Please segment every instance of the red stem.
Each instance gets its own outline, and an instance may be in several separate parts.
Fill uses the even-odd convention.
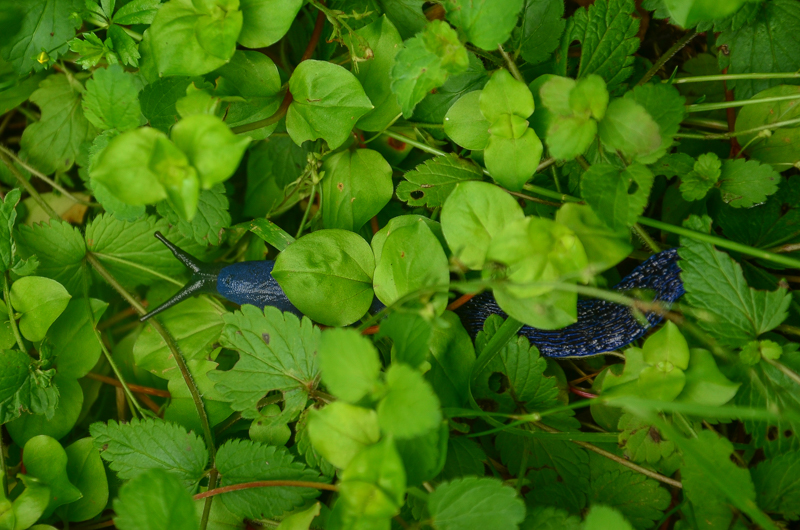
[[[269,487],[300,487],[318,489],[332,491],[339,491],[336,485],[330,484],[306,481],[277,480],[271,481],[258,481],[231,485],[213,489],[194,495],[193,499],[198,500],[217,495],[230,492],[256,488]]]

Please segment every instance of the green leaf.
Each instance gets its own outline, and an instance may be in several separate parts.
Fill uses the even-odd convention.
[[[67,454],[61,445],[54,439],[44,434],[30,439],[23,448],[22,462],[26,470],[26,474],[41,481],[48,486],[50,493],[50,500],[42,516],[47,518],[57,507],[77,501],[82,497],[81,491],[70,482],[67,473]]]
[[[203,75],[225,64],[234,54],[237,40],[243,24],[242,12],[238,10],[239,0],[209,0],[202,2],[194,2],[190,0],[171,0],[160,7],[146,35],[143,44],[149,42],[155,69],[159,77]]]
[[[681,175],[681,181],[680,188],[681,194],[685,200],[690,201],[702,199],[717,183],[721,174],[722,163],[719,158],[715,153],[707,153],[700,156],[694,164],[694,169],[686,174]]]
[[[372,303],[374,295],[372,286],[375,263],[369,246],[358,234],[341,230],[319,230],[296,241],[278,256],[271,274],[281,287],[290,301],[303,313],[321,324],[337,326],[349,325],[364,315]]]
[[[289,86],[293,99],[286,116],[286,129],[293,141],[299,145],[306,141],[321,138],[327,142],[330,149],[338,149],[347,139],[352,129],[358,120],[374,108],[357,78],[342,67],[328,62],[312,60],[308,60],[301,63],[294,71],[289,81]]]
[[[755,139],[759,132],[754,132],[737,136],[741,145],[748,145],[746,152],[750,157],[763,163],[775,164],[779,170],[786,170],[786,164],[794,164],[800,159],[794,146],[800,139],[800,127],[790,127],[774,129],[769,137],[760,139]],[[735,129],[737,133],[776,123],[800,118],[800,108],[795,100],[768,102],[743,107],[737,115]],[[752,97],[757,98],[766,98],[798,95],[800,87],[785,85],[780,85],[760,92]]]
[[[301,320],[290,313],[282,313],[274,307],[266,307],[263,311],[251,305],[243,305],[241,311],[224,314],[224,325],[221,340],[222,345],[240,352],[239,360],[231,370],[224,372],[219,371],[211,374],[211,378],[216,384],[216,389],[230,401],[234,410],[243,411],[246,417],[255,417],[251,414],[257,407],[257,402],[272,390],[282,391],[286,400],[293,394],[305,395],[315,387],[319,371],[315,354],[319,341],[319,330],[305,317]]]
[[[111,24],[107,31],[108,38],[113,48],[119,56],[122,63],[131,66],[135,68],[139,68],[139,59],[141,55],[138,50],[138,46],[131,36],[126,33],[122,27],[116,24]],[[134,2],[127,5],[136,4]]]
[[[396,96],[404,117],[409,118],[417,104],[432,90],[444,84],[449,75],[458,75],[467,69],[469,61],[466,49],[459,41],[455,30],[439,19],[428,23],[423,32],[405,42],[405,47],[397,53],[391,75],[392,79],[391,90]]]
[[[456,530],[478,528],[491,528],[499,530],[511,530],[517,528],[525,516],[525,506],[514,490],[495,478],[468,477],[440,484],[428,498],[428,508],[436,528],[443,530]]]
[[[81,412],[84,399],[84,395],[81,387],[75,379],[58,375],[53,378],[51,388],[58,393],[58,403],[50,413],[42,414],[25,414],[5,425],[14,442],[21,447],[31,439],[38,435],[46,435],[56,439],[62,439],[74,428]]]
[[[74,6],[72,0],[32,0],[17,5],[22,11],[18,24],[19,31],[2,47],[3,58],[13,64],[15,71],[20,75],[25,75],[32,70],[39,71],[52,65],[60,55],[67,52],[67,43],[75,34],[76,29],[82,24],[80,18],[72,16]],[[39,63],[40,52],[46,52],[44,61]]]
[[[442,324],[433,328],[430,343],[430,350],[431,354],[428,358],[432,366],[425,376],[436,392],[443,407],[457,407],[464,406],[468,401],[470,378],[472,367],[475,360],[475,352],[472,340],[457,315],[451,311],[447,311],[440,317]]]
[[[480,475],[484,473],[484,466],[483,461],[487,461],[487,456],[481,447],[473,440],[463,436],[458,437],[451,437],[448,441],[446,462],[440,476],[443,480],[451,480],[471,475]]]
[[[378,0],[378,3],[388,17],[395,25],[403,38],[406,39],[423,30],[426,24],[427,20],[423,10],[424,0]]]
[[[523,530],[583,530],[580,518],[574,515],[570,515],[567,511],[550,506],[539,506],[529,506],[525,520],[520,527]]]
[[[391,339],[393,344],[393,361],[404,363],[414,368],[418,368],[426,359],[428,355],[432,329],[432,324],[418,313],[393,312],[385,319],[381,321],[378,337],[387,337]]]
[[[357,125],[359,129],[366,131],[381,131],[388,126],[400,112],[400,107],[395,96],[391,90],[391,72],[395,62],[395,57],[402,44],[402,39],[392,21],[384,15],[374,22],[357,30],[351,46],[357,46],[358,56],[365,56],[367,47],[372,51],[372,58],[358,64],[358,69],[354,73],[356,77],[361,83],[367,96],[375,108],[359,119]]]
[[[517,80],[505,69],[500,69],[494,73],[480,93],[480,111],[488,122],[493,123],[506,114],[518,116],[524,119],[529,117],[533,113],[534,103],[532,94],[525,84]]]
[[[707,350],[692,348],[690,352],[689,366],[686,372],[686,383],[682,392],[675,400],[679,402],[695,403],[713,406],[722,406],[733,398],[741,384],[730,381],[719,369],[711,353]]]
[[[248,433],[251,440],[269,445],[280,446],[286,445],[293,433],[285,421],[287,418],[282,412],[279,406],[274,403],[265,407],[259,411],[259,417],[252,422]]]
[[[355,403],[374,390],[377,384],[381,366],[377,351],[370,341],[353,329],[334,329],[322,333],[317,353],[319,361],[322,380],[326,387],[338,398],[348,402]]]
[[[608,164],[596,164],[583,174],[581,181],[581,194],[600,219],[614,230],[622,230],[633,225],[646,207],[650,192],[654,179],[653,175],[648,168],[639,164],[633,164],[622,171]]]
[[[445,203],[441,213],[442,229],[449,247],[457,258],[469,269],[479,270],[483,267],[489,245],[493,237],[501,232],[509,223],[525,218],[522,210],[514,198],[496,186],[483,182],[466,182],[457,184]]]
[[[584,247],[590,266],[594,266],[598,270],[605,270],[615,265],[627,257],[633,249],[630,240],[629,232],[625,229],[613,230],[606,225],[589,206],[572,203],[566,203],[556,213],[556,221],[566,226],[575,232]]]
[[[466,149],[475,150],[484,150],[489,139],[489,128],[491,124],[486,120],[480,110],[479,103],[482,91],[474,91],[466,94],[457,100],[450,108],[444,118],[444,129],[446,134],[457,144]]]
[[[10,269],[13,264],[16,251],[16,245],[13,236],[13,230],[17,216],[16,207],[20,199],[21,192],[17,187],[8,192],[0,205],[0,271],[4,272]]]
[[[143,420],[134,419],[124,425],[111,420],[107,423],[93,423],[89,428],[95,447],[121,479],[131,479],[153,469],[168,471],[170,475],[179,478],[185,489],[193,491],[202,477],[208,461],[208,452],[201,438],[179,426],[162,420],[147,419]]]
[[[752,160],[735,159],[724,161],[722,168],[722,173],[719,179],[719,185],[723,201],[736,208],[748,208],[766,201],[767,197],[778,190],[778,185],[781,181],[781,176],[768,165]]]
[[[382,398],[377,407],[378,421],[383,432],[390,434],[399,439],[413,438],[433,429],[441,422],[442,417],[439,402],[429,383],[425,381],[421,373],[403,364],[394,364],[386,371],[386,382],[387,388],[386,395]]]
[[[44,414],[46,418],[53,418],[58,401],[59,395],[57,387],[52,383],[53,370],[42,370],[41,365],[25,353],[18,350],[1,350],[0,354],[3,370],[0,376],[0,424],[4,424],[20,416],[22,412],[28,411],[35,414]]]
[[[75,62],[87,70],[96,67],[101,61],[105,60],[110,65],[118,65],[119,59],[113,50],[113,42],[108,38],[104,42],[93,33],[85,33],[82,40],[77,37],[69,42],[69,49],[80,56]]]
[[[145,86],[139,94],[139,99],[142,113],[148,121],[151,126],[165,133],[178,121],[178,113],[176,109],[176,101],[186,96],[186,89],[191,83],[191,79],[187,77],[165,77]]]
[[[446,82],[435,90],[427,94],[414,110],[414,119],[434,123],[440,123],[444,120],[447,110],[461,97],[469,92],[481,90],[490,77],[482,62],[475,54],[467,52],[468,64],[466,71],[459,74],[449,75]]]
[[[505,118],[501,118],[489,128],[490,135],[489,140],[484,153],[485,163],[494,180],[502,186],[512,191],[521,191],[524,184],[531,179],[539,164],[543,150],[543,145],[532,128],[512,129],[513,135],[505,135],[497,129],[507,124]],[[518,124],[527,126],[527,122],[523,120]],[[511,127],[515,128],[512,120]]]
[[[374,410],[351,405],[341,401],[336,401],[321,409],[311,409],[308,426],[308,434],[313,445],[314,450],[336,467],[343,469],[347,468],[355,456],[365,447],[376,443],[380,437],[380,430],[378,422],[378,417]]]
[[[23,475],[19,475],[20,481],[25,485],[25,489],[15,501],[13,507],[14,518],[16,519],[16,525],[11,528],[30,528],[37,529],[31,526],[38,521],[47,507],[50,500],[50,488],[45,484],[37,479]]]
[[[656,332],[649,336],[642,347],[644,361],[649,364],[656,365],[659,363],[669,363],[682,370],[687,370],[689,363],[690,355],[688,343],[676,325],[673,322],[669,321]]]
[[[374,293],[383,304],[390,305],[406,295],[422,289],[437,286],[447,286],[449,282],[448,260],[440,243],[429,227],[420,221],[409,226],[404,226],[391,232],[386,239],[375,267],[374,278]],[[437,314],[442,312],[447,304],[446,287],[440,287],[433,292],[422,294],[425,301],[430,299]]]
[[[621,431],[619,435],[619,445],[625,450],[625,457],[637,463],[646,463],[650,465],[656,465],[676,455],[676,448],[674,442],[664,439],[660,432],[656,428],[640,418],[630,413],[624,413],[620,419],[618,427]]]
[[[153,21],[160,7],[160,0],[132,0],[119,8],[114,14],[113,19],[115,23],[124,25],[131,24],[151,24]]]
[[[605,116],[598,124],[598,130],[599,136],[604,145],[611,150],[618,150],[632,158],[645,161],[655,161],[662,143],[659,126],[653,119],[642,105],[629,98],[618,98],[609,103]]]
[[[187,157],[190,163],[196,170],[202,188],[207,189],[230,178],[236,170],[250,141],[248,137],[240,137],[233,134],[227,125],[215,116],[203,114],[196,114],[187,117],[178,122],[171,130],[171,137],[175,144]]]
[[[599,505],[593,505],[586,516],[583,528],[585,530],[604,530],[609,528],[613,528],[619,530],[633,530],[632,526],[623,516],[620,512],[607,506]]]
[[[551,154],[557,158],[565,160],[572,159],[583,153],[594,140],[597,133],[597,120],[604,118],[608,105],[609,94],[603,79],[594,73],[576,82],[569,78],[550,75],[542,75],[530,84],[530,89],[535,92],[535,101],[541,102],[532,118],[532,126],[539,133],[546,134],[546,141]]]
[[[775,0],[759,5],[755,13],[746,20],[746,24],[736,29],[728,28],[719,34],[717,43],[728,47],[729,55],[718,57],[721,67],[727,66],[729,74],[742,74],[754,72],[791,72],[800,69],[800,36],[799,30],[800,5],[791,0]],[[760,92],[783,82],[777,79],[744,79],[728,82],[728,88],[735,89],[736,99],[747,99]]]
[[[322,183],[322,207],[323,225],[327,228],[335,228],[358,232],[364,224],[381,211],[391,199],[393,193],[392,168],[379,152],[368,149],[355,149],[336,153],[325,159],[322,168],[325,173]]]
[[[537,64],[546,60],[558,46],[562,34],[566,25],[566,20],[563,19],[564,11],[564,3],[559,0],[526,0],[522,15],[521,35],[518,46],[522,56],[529,64]]]
[[[113,504],[116,515],[114,525],[121,530],[194,530],[199,527],[192,498],[175,475],[159,469],[148,469],[123,486]]]
[[[737,11],[745,2],[745,0],[734,0],[722,3],[715,2],[714,0],[664,0],[664,6],[668,9],[670,18],[672,22],[685,28],[692,28],[699,22],[709,21],[723,19]]]
[[[303,0],[240,0],[240,8],[242,12],[243,21],[240,34],[238,36],[238,42],[248,48],[260,48],[269,46],[279,41],[288,31],[303,4]]]
[[[247,173],[247,193],[245,197],[244,215],[251,217],[265,216],[274,211],[282,212],[294,205],[301,198],[295,187],[291,186],[302,174],[307,163],[307,149],[297,145],[288,137],[274,136],[263,142],[255,143],[248,152]]]
[[[800,466],[800,459],[797,452],[790,452],[772,459],[761,462],[751,471],[753,482],[757,496],[758,505],[767,512],[782,514],[784,518],[795,521],[800,518],[800,487],[797,481],[798,466]]]
[[[102,460],[94,446],[91,438],[83,438],[64,448],[68,458],[66,470],[69,480],[81,491],[82,499],[66,505],[58,509],[58,515],[66,521],[77,522],[93,519],[103,511],[108,503],[109,493],[109,486]]]
[[[15,236],[21,258],[28,259],[35,255],[40,263],[37,272],[43,276],[56,280],[74,295],[83,295],[82,287],[86,277],[83,270],[86,247],[83,237],[77,229],[64,221],[52,220],[47,224],[37,224],[32,227],[26,226],[18,226]]]
[[[639,19],[632,17],[635,9],[633,0],[599,0],[586,9],[578,9],[569,22],[564,39],[570,42],[576,40],[582,43],[578,76],[582,78],[590,74],[596,74],[604,78],[611,92],[621,83],[628,79],[633,72],[634,54],[639,47],[639,41],[636,36],[639,28]]]
[[[66,308],[71,296],[61,284],[48,278],[35,276],[28,276],[19,279],[12,284],[10,292],[12,306],[22,314],[19,324],[19,329],[23,336],[33,342],[42,341],[50,327]]]
[[[318,477],[317,472],[306,468],[303,464],[296,462],[285,448],[264,445],[247,440],[232,440],[222,445],[217,452],[216,465],[222,477],[221,487],[263,480],[282,480],[315,481]],[[221,500],[231,512],[252,519],[273,518],[302,505],[310,499],[319,495],[319,489],[284,486],[243,490],[223,495]]]
[[[386,437],[382,441],[367,447],[354,457],[341,474],[342,481],[339,485],[341,501],[347,507],[347,511],[366,518],[390,517],[398,513],[404,502],[406,487],[406,474],[402,462],[391,437]]]
[[[284,518],[278,526],[276,530],[308,530],[313,520],[320,515],[321,507],[321,503],[317,502],[306,509],[302,511],[294,513]]]
[[[437,208],[442,206],[449,195],[461,181],[479,180],[483,177],[480,169],[471,162],[451,154],[446,156],[433,158],[419,165],[415,169],[404,174],[404,181],[399,184],[396,192],[399,199],[407,203],[411,206],[420,206],[424,205],[429,208]]]
[[[179,231],[184,238],[193,239],[199,245],[205,246],[210,245],[217,246],[223,242],[225,229],[231,225],[231,216],[228,210],[229,202],[223,185],[216,184],[210,189],[201,191],[198,198],[197,213],[190,222],[180,217],[166,201],[157,204],[157,212]]]
[[[686,302],[695,308],[705,310],[714,320],[710,322],[702,320],[697,324],[724,346],[739,347],[776,327],[786,318],[791,296],[782,288],[771,292],[756,290],[748,287],[739,264],[725,254],[715,249],[709,244],[700,242],[682,236],[680,254],[681,277],[686,291]],[[693,216],[684,224],[694,230],[707,233],[711,224],[709,218]]]
[[[659,365],[653,366],[647,366],[639,373],[638,384],[638,395],[649,399],[668,402],[674,400],[677,396],[681,394],[685,386],[686,377],[684,372],[670,363],[660,363]]]
[[[81,84],[63,74],[56,74],[48,77],[40,83],[39,88],[30,97],[30,101],[40,107],[41,119],[25,128],[19,145],[27,152],[28,161],[39,170],[46,174],[70,169],[80,153],[81,144],[94,137],[96,131],[84,115],[81,105],[81,94],[85,91]]]
[[[457,27],[466,40],[483,49],[492,51],[507,41],[517,24],[517,20],[524,0],[447,0],[445,6],[447,13],[447,20]]]
[[[678,131],[686,113],[685,105],[686,101],[674,86],[659,83],[657,84],[649,83],[644,85],[634,87],[632,91],[625,94],[624,98],[633,100],[644,108],[652,119],[658,124],[661,140],[659,148],[653,153],[645,157],[638,157],[640,162],[646,164],[654,163],[668,153],[674,142],[674,136]]]
[[[134,74],[126,73],[120,65],[112,65],[104,69],[99,69],[94,72],[93,77],[86,85],[86,93],[83,99],[82,106],[87,119],[100,130],[115,129],[121,132],[138,127],[140,123],[141,111],[138,96],[141,86]]]
[[[401,215],[393,218],[371,238],[371,245],[376,261],[380,261],[384,245],[389,235],[400,228],[414,225],[418,223],[424,223],[432,232],[444,249],[448,248],[439,223],[421,215],[411,215]]]

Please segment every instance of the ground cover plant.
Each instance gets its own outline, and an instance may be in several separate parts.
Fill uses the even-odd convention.
[[[800,6],[797,0],[442,0],[0,0],[0,264],[4,299],[0,307],[0,529],[441,529],[703,529],[790,528],[800,517],[800,301],[794,289],[800,282]],[[275,260],[272,276],[298,312],[236,303],[202,290],[143,323],[139,318],[198,278],[153,235],[157,233],[212,268]],[[573,324],[589,299],[616,303],[615,318],[582,313],[593,334],[533,345],[520,329],[557,330]],[[659,264],[652,278],[672,279],[664,295],[647,288],[611,289],[642,262]],[[503,313],[464,327],[479,293],[492,293]],[[256,301],[251,285],[240,302]]]

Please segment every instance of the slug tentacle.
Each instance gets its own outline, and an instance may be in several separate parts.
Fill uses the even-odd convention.
[[[195,294],[204,293],[217,293],[217,278],[222,267],[220,265],[203,263],[167,240],[160,232],[156,231],[154,235],[173,253],[175,257],[192,271],[192,276],[188,283],[177,293],[165,302],[139,319],[142,323],[151,317],[171,307]]]

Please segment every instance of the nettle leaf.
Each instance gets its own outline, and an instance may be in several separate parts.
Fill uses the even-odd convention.
[[[21,11],[16,33],[2,48],[3,59],[13,64],[14,69],[20,76],[28,74],[32,70],[38,71],[51,66],[68,48],[67,43],[74,35],[81,22],[80,18],[71,16],[75,8],[72,0],[32,0],[28,2],[16,4]],[[41,52],[45,52],[43,61],[39,61]]]
[[[306,141],[321,138],[327,142],[330,149],[336,149],[344,143],[358,120],[374,108],[357,78],[343,67],[323,61],[308,60],[301,63],[294,71],[289,81],[289,88],[293,97],[286,116],[286,129],[293,141],[299,145]]]
[[[493,237],[502,231],[508,223],[525,218],[522,209],[513,197],[498,187],[484,182],[466,182],[457,184],[445,203],[441,214],[442,230],[450,248],[458,259],[469,269],[479,270],[483,267],[489,245]]]
[[[524,530],[582,530],[583,528],[580,517],[574,515],[570,515],[569,512],[550,506],[536,505],[538,506],[527,506],[527,512],[525,520],[520,527]]]
[[[479,444],[471,439],[464,436],[458,437],[451,437],[448,441],[445,464],[441,472],[440,477],[445,480],[451,480],[467,476],[478,476],[483,474],[485,470],[483,462],[487,460],[487,456]]]
[[[796,479],[800,470],[800,454],[795,451],[761,462],[751,471],[757,497],[757,503],[765,511],[782,514],[786,519],[797,521],[800,517],[800,488]]]
[[[583,174],[581,181],[581,194],[598,216],[605,223],[614,230],[622,230],[634,224],[643,212],[648,200],[654,178],[649,169],[642,165],[636,164],[629,166],[623,171],[608,164],[596,164]]]
[[[84,260],[86,253],[86,245],[82,236],[78,229],[63,221],[52,220],[47,224],[37,224],[31,227],[23,225],[18,226],[14,236],[21,258],[28,259],[35,255],[39,262],[38,274],[55,280],[64,286],[71,294],[82,296],[84,292],[83,287],[86,277],[84,270]]]
[[[778,326],[786,317],[791,297],[783,287],[771,292],[752,289],[747,285],[740,265],[727,255],[715,249],[709,244],[683,237],[681,241],[680,256],[681,275],[686,293],[686,300],[692,307],[705,310],[714,321],[699,320],[698,325],[724,346],[739,347]],[[694,230],[706,233],[710,230],[711,220],[707,217],[700,218],[693,216],[684,224]]]
[[[42,172],[48,174],[58,171],[65,171],[71,168],[79,154],[81,145],[95,136],[96,130],[86,118],[81,107],[81,96],[84,91],[82,84],[62,74],[56,74],[50,76],[41,82],[38,89],[30,97],[30,101],[38,105],[41,111],[41,119],[25,128],[19,145],[27,152],[29,162]]]
[[[516,24],[524,0],[447,0],[445,6],[447,13],[447,20],[457,27],[466,40],[478,47],[487,50],[493,50],[507,41]]]
[[[562,34],[566,25],[566,21],[563,17],[564,13],[564,3],[560,0],[526,0],[522,15],[521,35],[518,46],[522,57],[529,63],[537,64],[546,60],[558,46]]]
[[[458,39],[457,33],[447,24],[439,20],[434,20],[428,24],[423,32],[405,42],[405,47],[397,53],[391,74],[392,78],[391,89],[396,96],[404,117],[410,117],[416,105],[432,90],[444,84],[449,75],[455,75],[463,72],[467,69],[469,62],[467,51]]]
[[[472,180],[479,180],[483,177],[480,169],[471,161],[460,158],[452,154],[442,157],[435,157],[417,166],[414,170],[407,172],[403,175],[405,181],[400,183],[397,188],[397,197],[411,206],[425,206],[431,209],[441,207],[447,198],[460,182]]]
[[[175,475],[159,469],[148,469],[121,487],[118,495],[113,504],[115,514],[114,525],[121,530],[195,530],[199,525],[192,498]]]
[[[178,121],[178,113],[176,109],[176,101],[186,96],[186,89],[191,83],[191,78],[178,76],[161,78],[145,86],[139,94],[139,99],[142,113],[148,121],[151,126],[165,133],[169,132],[169,128]]]
[[[718,39],[719,45],[727,45],[730,54],[718,57],[721,67],[728,67],[728,74],[740,74],[754,72],[791,72],[800,69],[800,33],[798,33],[800,13],[800,5],[791,0],[775,0],[760,5],[755,14],[742,27],[721,32]],[[782,83],[777,79],[744,79],[730,82],[727,86],[735,90],[737,99],[748,99],[758,92]]]
[[[28,355],[18,350],[2,350],[0,353],[3,369],[0,379],[0,424],[4,424],[20,416],[22,412],[30,412],[34,414],[43,414],[47,419],[52,419],[59,399],[59,393],[57,388],[52,382],[54,370],[41,370],[42,366]]]
[[[303,0],[239,0],[240,7],[243,19],[241,32],[238,36],[238,42],[248,48],[260,48],[269,46],[277,42],[287,33],[303,4]]]
[[[736,159],[732,160],[725,160],[722,167],[722,172],[719,178],[719,186],[723,201],[737,208],[748,208],[766,201],[767,197],[778,190],[778,185],[781,181],[781,176],[767,164],[761,164],[754,160]]]
[[[21,191],[17,187],[8,192],[3,200],[0,204],[0,271],[4,272],[10,269],[13,265],[16,252],[16,245],[13,236],[13,231],[17,216],[16,208],[21,196]]]
[[[569,20],[569,24],[564,38],[570,41],[577,40],[582,43],[578,78],[584,77],[590,74],[597,74],[605,79],[611,92],[619,85],[630,77],[633,72],[634,55],[640,44],[636,37],[639,27],[639,19],[632,17],[635,9],[633,0],[599,0],[586,9],[579,9]]]
[[[359,129],[366,131],[380,131],[389,125],[400,112],[400,107],[395,96],[391,90],[391,72],[395,62],[395,57],[402,44],[402,38],[391,20],[384,15],[374,22],[355,31],[357,37],[352,40],[351,48],[355,47],[360,58],[365,55],[367,46],[372,52],[372,58],[358,64],[358,69],[354,73],[363,86],[365,93],[375,108],[359,119],[357,125]]]
[[[673,456],[676,450],[674,442],[664,439],[656,428],[645,421],[630,413],[624,413],[620,419],[618,427],[621,431],[619,435],[619,443],[625,452],[625,456],[634,462],[655,465]]]
[[[194,492],[208,462],[209,454],[201,438],[179,426],[162,420],[149,419],[143,420],[134,419],[127,423],[118,423],[112,420],[107,423],[93,423],[89,428],[95,447],[121,479],[131,479],[153,469],[159,469],[179,478],[185,489]]]
[[[342,401],[336,401],[321,409],[311,409],[308,422],[308,435],[315,451],[332,464],[341,469],[345,469],[356,455],[364,448],[377,442],[380,437],[380,429],[377,414],[374,410],[348,404]]]
[[[107,41],[110,41],[111,46],[116,52],[122,63],[131,66],[135,68],[139,68],[139,60],[141,57],[136,41],[129,35],[125,31],[122,27],[116,24],[111,24],[107,30]],[[134,2],[127,5],[136,4]]]
[[[377,351],[371,341],[354,330],[348,329],[334,329],[322,333],[318,351],[319,362],[322,380],[326,387],[338,398],[348,402],[355,403],[376,388],[381,367]]]
[[[142,44],[151,50],[153,66],[159,77],[203,75],[225,64],[234,54],[237,40],[243,24],[242,12],[238,10],[239,0],[211,0],[203,2],[193,2],[189,0],[170,0],[159,9],[148,31]]]
[[[157,204],[157,212],[179,231],[184,238],[193,239],[199,245],[211,245],[216,246],[222,243],[224,236],[224,230],[231,225],[231,215],[228,210],[229,203],[223,184],[216,184],[210,189],[201,191],[198,198],[197,212],[191,222],[184,220],[165,200]]]
[[[338,326],[351,324],[364,315],[372,304],[374,293],[372,285],[375,260],[368,244],[358,235],[349,231],[331,229],[316,231],[294,242],[278,256],[271,274],[285,292],[288,299],[303,313],[321,324]]]
[[[368,149],[356,149],[336,153],[326,158],[323,164],[324,177],[322,183],[322,214],[324,228],[336,228],[358,232],[364,224],[381,211],[391,199],[393,191],[392,168],[379,152]]]
[[[87,82],[85,95],[83,99],[82,106],[87,119],[100,130],[115,129],[121,132],[138,127],[140,123],[141,111],[138,95],[142,85],[133,74],[127,73],[118,65],[112,65],[107,68],[95,70],[92,79]]]
[[[273,480],[317,481],[319,474],[294,460],[286,448],[269,446],[247,440],[232,440],[222,445],[218,450],[215,462],[221,476],[221,487],[257,481]],[[312,488],[302,488],[285,486],[244,490],[225,495],[220,499],[231,512],[252,519],[261,519],[275,517],[302,505],[309,499],[319,496],[320,490]]]
[[[525,505],[512,488],[504,485],[500,480],[492,478],[467,477],[440,484],[428,498],[428,508],[436,528],[444,530],[449,529],[454,530],[470,527],[486,528],[490,527],[500,530],[511,530],[517,528],[525,516]]]
[[[104,59],[111,65],[115,65],[119,63],[119,59],[113,50],[113,43],[108,37],[105,42],[103,41],[93,33],[86,33],[82,35],[83,39],[77,37],[69,42],[69,49],[80,56],[75,62],[87,70],[95,67]]]
[[[263,311],[251,305],[243,305],[241,311],[225,314],[223,318],[225,323],[220,341],[222,345],[240,352],[240,359],[231,370],[214,372],[210,376],[216,387],[230,402],[234,410],[242,411],[251,418],[258,401],[271,391],[276,390],[283,392],[286,400],[293,393],[308,394],[316,385],[319,369],[315,353],[318,347],[320,330],[305,317],[301,320],[290,313],[282,313],[274,307],[266,307]]]
[[[430,384],[426,381],[421,373],[401,363],[391,364],[386,373],[386,393],[377,406],[378,421],[382,431],[391,435],[398,439],[407,439],[416,437],[434,429],[442,421],[442,416],[439,401]]]
[[[721,174],[722,163],[717,155],[713,153],[706,153],[698,157],[698,160],[694,163],[693,170],[685,174],[681,175],[680,191],[683,198],[688,201],[692,201],[702,199],[717,183]]]
[[[793,126],[771,130],[770,137],[755,139],[759,132],[748,133],[737,137],[742,145],[748,145],[746,152],[752,159],[762,162],[776,165],[776,169],[783,171],[800,159],[794,146],[800,141],[800,128]],[[735,131],[741,132],[776,123],[800,118],[800,107],[795,100],[783,100],[756,104],[743,107],[737,115]],[[760,92],[752,97],[757,98],[766,98],[792,96],[797,96],[800,92],[800,87],[787,85],[781,85]]]

